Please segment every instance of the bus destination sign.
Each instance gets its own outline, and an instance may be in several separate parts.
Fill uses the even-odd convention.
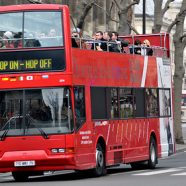
[[[8,73],[25,72],[33,72],[52,71],[56,71],[61,70],[61,71],[65,69],[65,65],[64,50],[50,50],[46,51],[19,51],[13,52],[15,51],[10,52],[6,52],[0,53],[0,73],[5,73],[10,72]]]
[[[51,58],[49,59],[37,59],[21,60],[5,61],[0,61],[0,71],[19,71],[24,70],[22,71],[27,70],[51,70],[52,68],[52,60]]]

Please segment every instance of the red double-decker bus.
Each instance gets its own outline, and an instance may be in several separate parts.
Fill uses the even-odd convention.
[[[152,43],[159,44],[158,51],[164,51],[152,56],[145,56],[125,53],[117,53],[105,51],[98,51],[71,47],[71,39],[69,10],[67,6],[57,5],[38,4],[35,5],[1,6],[0,11],[1,24],[0,29],[0,109],[0,172],[11,172],[16,181],[22,181],[27,180],[29,176],[41,174],[45,171],[58,170],[85,170],[90,169],[97,177],[106,174],[106,167],[121,164],[130,164],[134,168],[145,165],[150,168],[155,168],[159,158],[170,155],[174,152],[172,104],[171,69],[169,55],[169,38],[168,34],[147,36]],[[137,37],[142,40],[145,35]]]

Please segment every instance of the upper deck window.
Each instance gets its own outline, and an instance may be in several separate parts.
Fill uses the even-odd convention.
[[[33,12],[24,12],[12,13],[0,14],[1,23],[0,30],[0,48],[19,48],[48,47],[54,47],[63,46],[63,33],[61,16],[61,12],[53,11],[35,11]]]

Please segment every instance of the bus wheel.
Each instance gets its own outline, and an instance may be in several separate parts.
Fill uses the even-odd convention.
[[[157,161],[158,157],[157,159],[157,147],[155,139],[154,139],[152,136],[150,140],[149,153],[148,168],[153,169],[156,167]]]
[[[98,177],[106,174],[106,170],[105,159],[105,155],[102,147],[98,142],[96,149],[96,166],[93,171],[95,176]]]
[[[21,182],[28,181],[28,179],[29,175],[24,172],[12,172],[12,175],[15,181],[17,182]]]

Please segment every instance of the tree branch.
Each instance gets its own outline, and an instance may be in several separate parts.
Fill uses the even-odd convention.
[[[44,3],[37,0],[27,0],[29,3],[34,4],[42,4]]]
[[[115,0],[114,1],[119,10],[122,10],[122,7],[118,4],[119,3]]]
[[[135,28],[136,27],[133,27],[127,20],[127,23],[131,30],[133,30],[136,34],[140,34],[139,33]]]
[[[117,23],[118,23],[120,22],[116,20],[111,17],[111,8],[109,12],[109,13],[102,7],[96,3],[94,5],[103,10],[111,21],[113,21]]]
[[[184,49],[186,46],[186,38],[183,39]]]
[[[85,4],[85,7],[83,12],[81,16],[80,17],[79,21],[77,25],[78,28],[82,29],[83,27],[84,21],[88,13],[94,4],[95,4],[96,0],[91,1],[89,4]]]
[[[165,6],[162,10],[162,14],[163,16],[166,12],[170,7],[170,5],[169,7],[170,3],[176,1],[174,0],[168,0],[165,5]]]
[[[168,26],[167,33],[170,33],[173,27],[177,24],[178,20],[176,19]]]
[[[182,11],[178,13],[178,16],[182,16],[181,15],[186,13],[186,9],[183,9]]]
[[[186,39],[186,33],[184,33],[180,38],[181,42],[182,41]]]
[[[133,6],[133,5],[138,4],[139,4],[140,0],[132,0],[134,1],[130,3],[128,7],[127,5],[127,10]]]
[[[181,15],[186,13],[186,9],[183,9],[182,11],[178,13],[175,19],[169,26],[167,30],[168,33],[170,33],[171,29],[172,31],[173,26],[179,22],[179,18]]]
[[[112,10],[112,9],[114,5],[113,1],[112,1],[109,11],[110,15]]]
[[[133,6],[133,5],[138,4],[139,4],[140,0],[133,0],[128,6],[127,5],[125,9],[127,10]],[[124,9],[119,5],[118,1],[114,0],[114,1],[116,5],[120,11],[124,11]]]

